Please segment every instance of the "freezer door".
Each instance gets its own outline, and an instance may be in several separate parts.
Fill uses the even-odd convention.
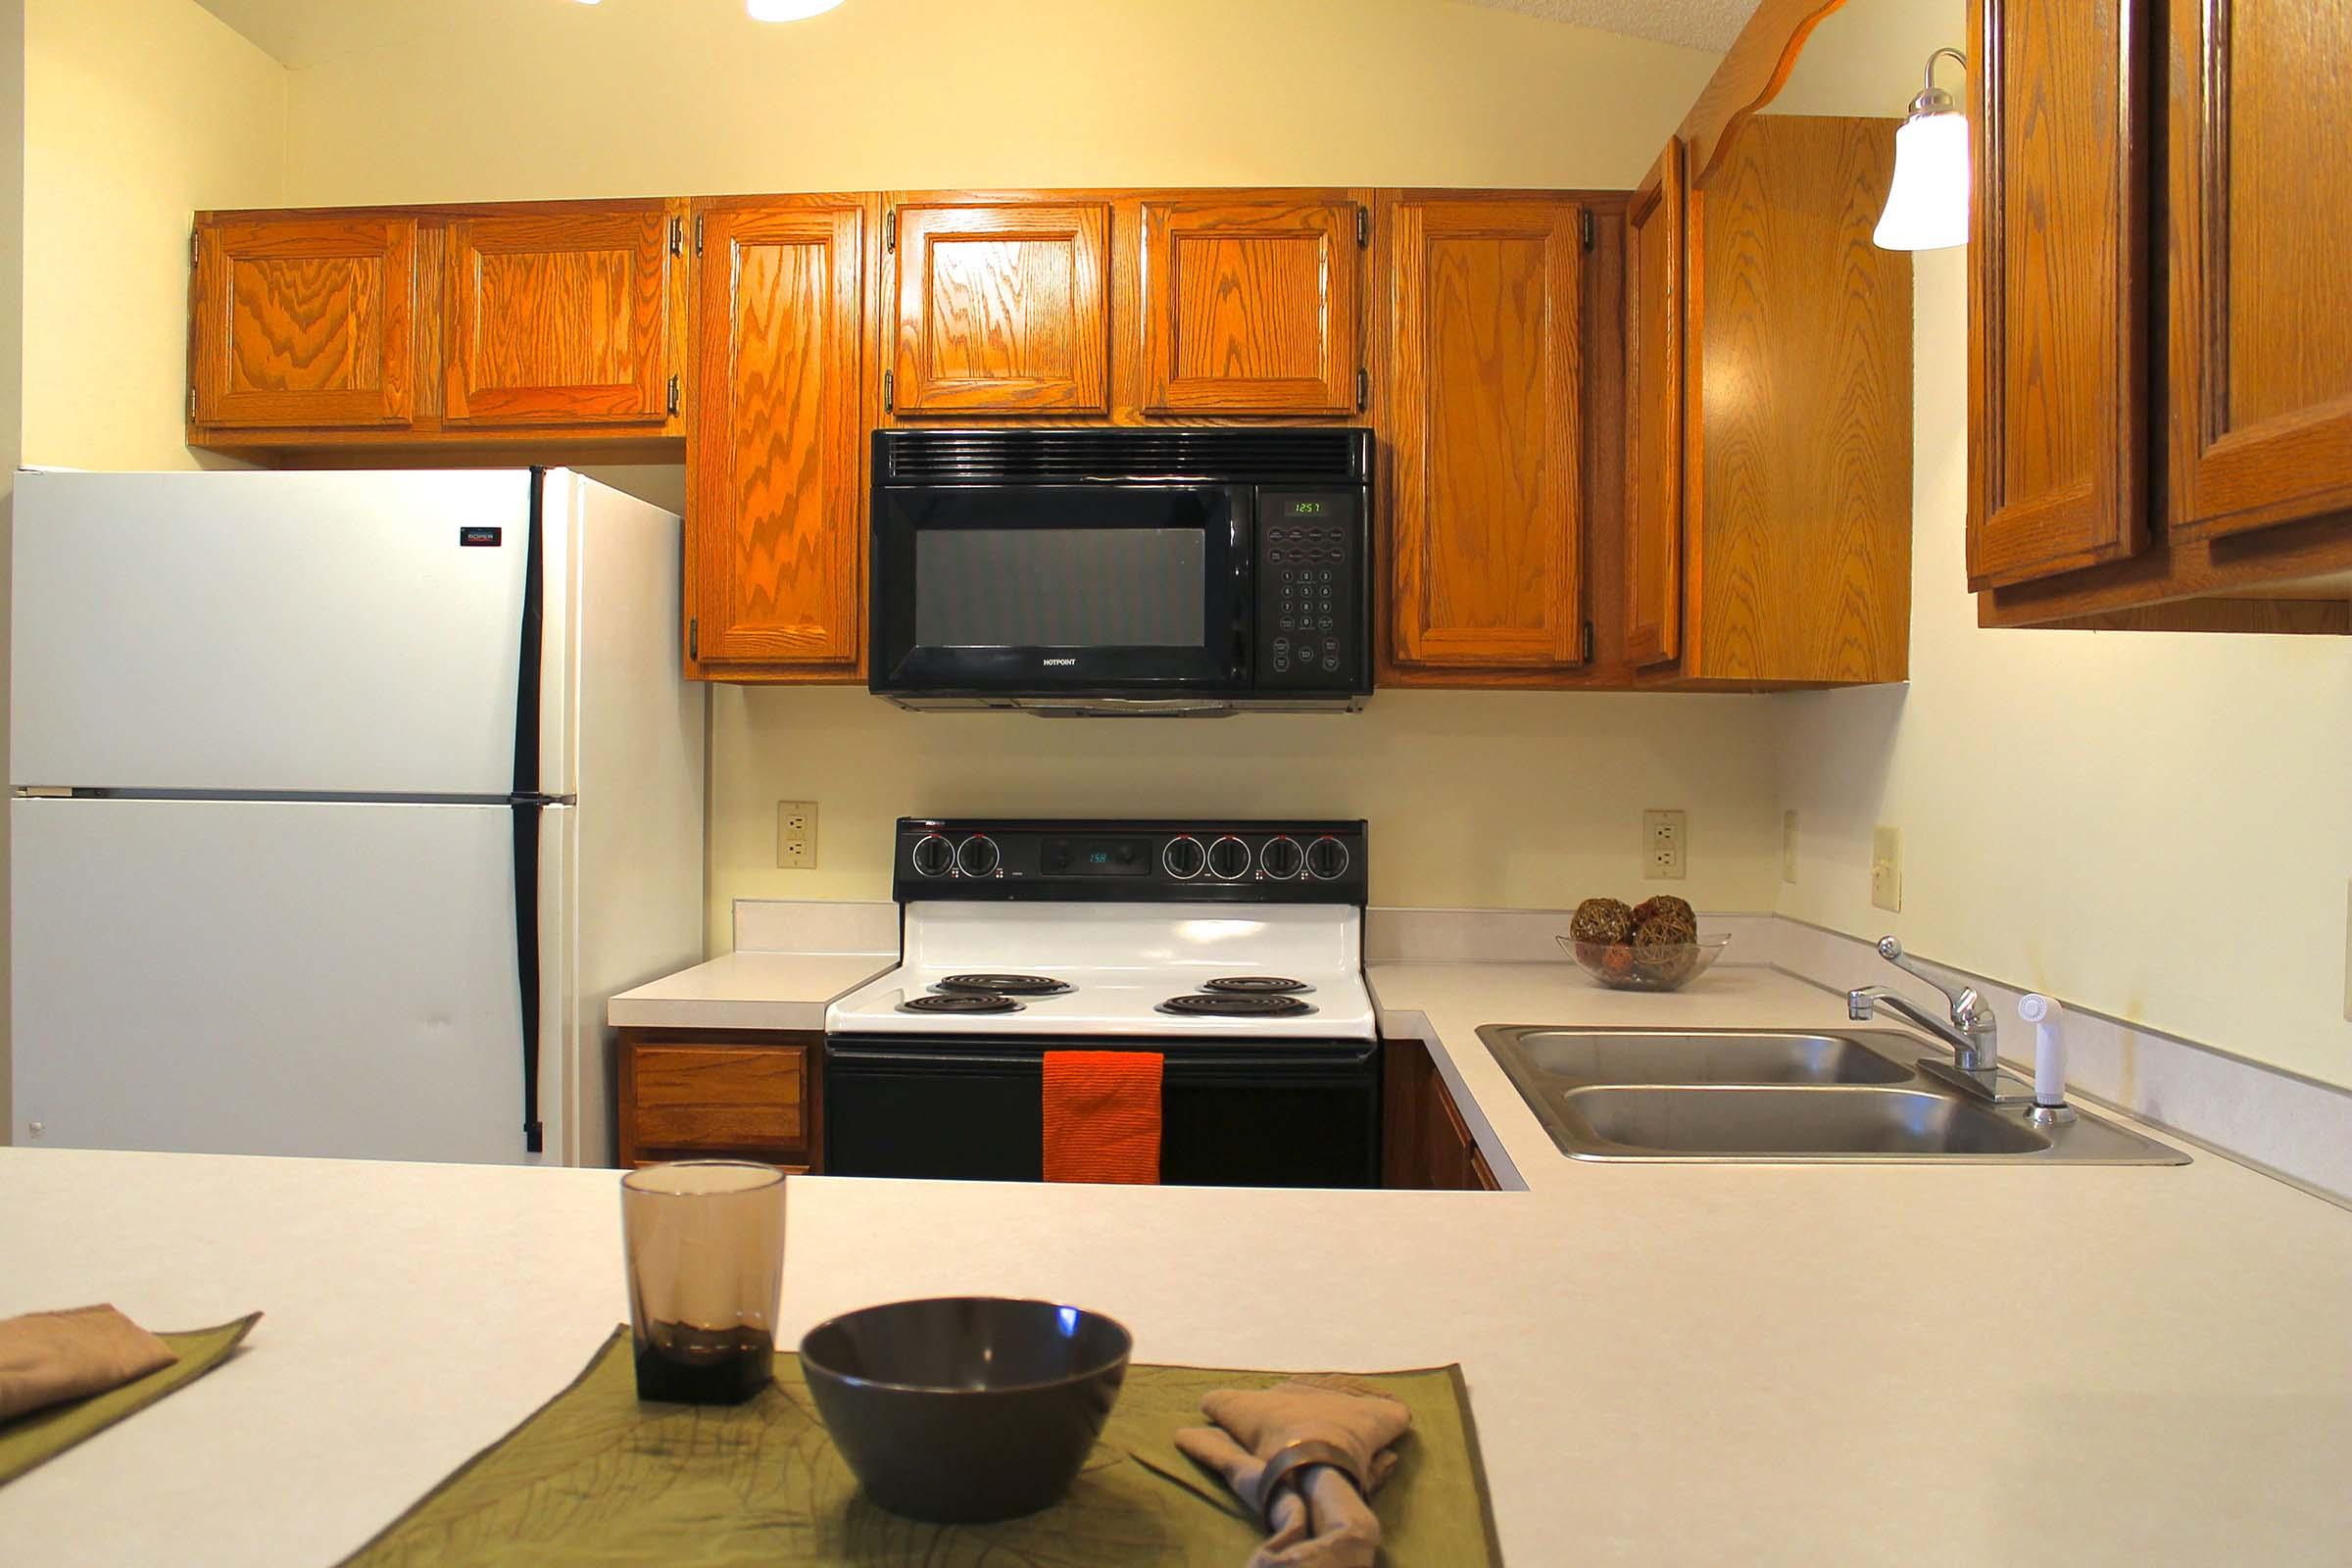
[[[275,794],[504,795],[514,786],[532,473],[503,471],[24,473],[16,486],[10,781],[20,785]]]
[[[521,1017],[514,909],[514,810],[500,806],[21,799],[11,801],[15,1142],[24,1145],[483,1162],[524,1161]],[[567,1023],[559,899],[542,900],[541,1042],[557,1041]],[[564,1148],[562,1050],[539,1045],[550,1155]],[[547,821],[542,886],[563,884],[562,826]]]

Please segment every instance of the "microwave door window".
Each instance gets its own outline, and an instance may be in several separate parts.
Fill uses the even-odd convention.
[[[1206,536],[1201,528],[1084,528],[926,529],[915,540],[915,641],[927,647],[972,649],[1198,649],[1203,644]]]

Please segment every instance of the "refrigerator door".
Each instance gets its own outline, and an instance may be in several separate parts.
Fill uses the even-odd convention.
[[[13,799],[14,1142],[28,1145],[479,1162],[525,1162],[522,1021],[515,909],[515,809],[488,804]],[[564,1147],[561,1036],[568,1023],[561,891],[569,881],[561,808],[538,812],[540,938],[538,1055],[551,1159]]]
[[[272,794],[504,796],[514,788],[534,475],[527,471],[254,472],[23,473],[16,487],[10,781],[19,785]],[[561,794],[561,777],[534,786]]]

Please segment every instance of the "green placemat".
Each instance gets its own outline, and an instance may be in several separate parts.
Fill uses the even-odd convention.
[[[257,1312],[214,1328],[158,1335],[177,1354],[178,1360],[113,1390],[25,1414],[0,1426],[0,1484],[5,1484],[212,1370],[239,1344],[262,1314]]]
[[[1036,1516],[989,1525],[931,1525],[901,1519],[868,1503],[820,1424],[795,1354],[776,1355],[776,1386],[737,1408],[638,1402],[627,1329],[601,1348],[574,1383],[498,1443],[475,1456],[344,1563],[343,1568],[493,1563],[509,1568],[662,1564],[667,1568],[807,1568],[807,1564],[949,1568],[1239,1568],[1260,1533],[1217,1480],[1178,1453],[1172,1433],[1200,1421],[1199,1398],[1210,1389],[1268,1386],[1290,1374],[1147,1365],[1132,1366],[1114,1413],[1069,1497]],[[1458,1366],[1367,1375],[1364,1381],[1404,1400],[1414,1413],[1396,1473],[1374,1500],[1386,1533],[1385,1561],[1402,1566],[1500,1564],[1473,1423]]]

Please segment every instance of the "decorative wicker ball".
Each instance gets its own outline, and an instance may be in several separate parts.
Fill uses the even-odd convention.
[[[1633,942],[1633,954],[1636,966],[1644,974],[1666,985],[1676,985],[1688,978],[1695,964],[1697,956],[1692,944],[1696,933],[1672,913],[1660,913],[1637,926]]]
[[[1693,935],[1686,940],[1694,940],[1696,928],[1695,912],[1686,901],[1671,895],[1657,895],[1645,900],[1632,910],[1632,920],[1637,927],[1664,916],[1670,916],[1688,928]]]
[[[1580,956],[1593,962],[1601,961],[1600,950],[1630,941],[1635,925],[1632,909],[1622,902],[1605,897],[1585,900],[1575,911],[1570,924],[1570,938],[1578,945]]]
[[[1599,949],[1599,962],[1607,978],[1623,980],[1633,974],[1637,966],[1636,951],[1630,944],[1620,943]]]

